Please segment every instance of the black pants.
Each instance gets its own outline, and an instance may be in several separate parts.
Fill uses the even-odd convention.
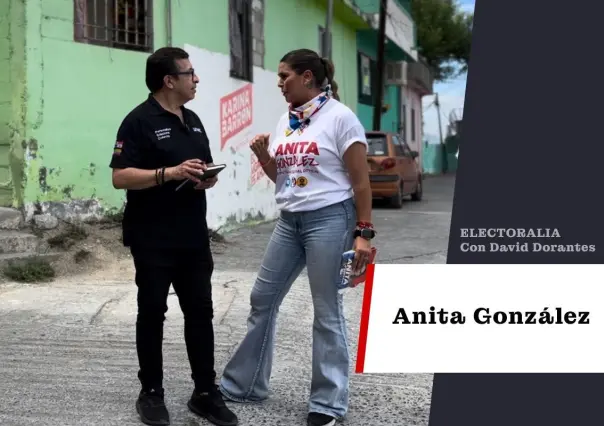
[[[138,312],[136,326],[136,343],[140,369],[138,375],[143,389],[163,389],[163,359],[162,350],[164,322],[170,285],[172,284],[178,298],[184,317],[184,329],[185,341],[195,387],[200,392],[206,391],[214,386],[216,375],[214,368],[214,340],[211,278],[213,270],[213,261],[210,249],[168,249],[164,250],[133,248],[132,252],[136,274]]]

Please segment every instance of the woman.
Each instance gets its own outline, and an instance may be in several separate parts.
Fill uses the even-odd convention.
[[[347,412],[350,361],[341,294],[337,290],[342,253],[354,247],[356,251],[354,269],[360,269],[366,264],[371,248],[370,239],[374,235],[371,220],[372,197],[368,177],[365,130],[354,113],[338,100],[337,85],[333,80],[334,68],[332,62],[319,57],[314,51],[302,49],[289,52],[280,60],[278,85],[290,107],[278,123],[275,136],[269,146],[269,135],[257,135],[251,143],[251,147],[269,178],[276,184],[276,201],[281,213],[268,246],[250,298],[251,307],[247,334],[225,368],[219,387],[226,398],[236,402],[258,402],[267,398],[272,362],[276,316],[284,297],[303,268],[307,267],[314,308],[312,377],[308,425],[317,426],[332,425]]]

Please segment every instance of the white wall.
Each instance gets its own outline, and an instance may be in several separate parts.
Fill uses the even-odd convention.
[[[214,188],[208,191],[208,227],[215,229],[233,221],[241,221],[261,214],[268,219],[275,218],[277,214],[276,204],[274,198],[274,184],[264,175],[248,145],[255,134],[262,133],[273,133],[279,118],[287,109],[287,105],[277,86],[277,77],[275,73],[254,67],[254,84],[234,79],[229,76],[230,60],[228,55],[212,52],[186,44],[185,48],[200,80],[197,89],[197,97],[186,106],[196,112],[201,119],[208,134],[215,164],[225,163],[227,167],[219,176],[219,182]],[[221,100],[238,91],[242,91],[230,105],[235,109],[229,113]],[[236,117],[234,124],[227,128],[221,116],[224,112],[229,117]],[[234,129],[237,133],[228,138],[229,129]],[[228,134],[226,138],[221,137],[224,133]]]
[[[418,159],[419,164],[421,164],[423,149],[423,131],[422,122],[423,110],[421,97],[418,92],[412,90],[407,86],[403,87],[404,94],[403,98],[406,103],[406,141],[411,149],[419,152],[420,156]],[[411,138],[412,133],[411,130],[411,111],[412,107],[415,111],[415,137],[413,141]]]

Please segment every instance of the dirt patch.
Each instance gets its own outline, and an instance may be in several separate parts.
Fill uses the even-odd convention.
[[[134,270],[129,249],[123,246],[121,223],[116,219],[110,218],[103,222],[97,223],[74,224],[62,223],[55,229],[49,231],[33,230],[37,235],[46,241],[52,251],[58,251],[62,252],[59,259],[50,263],[55,271],[55,279],[85,276],[89,279],[112,281],[131,280],[134,276]],[[210,239],[213,253],[219,255],[226,251],[229,241],[220,233],[211,231]]]
[[[97,278],[105,280],[118,280],[133,276],[133,269],[129,250],[122,243],[121,223],[110,220],[100,223],[73,224],[62,223],[55,229],[42,232],[37,229],[36,234],[46,241],[52,251],[62,252],[60,258],[51,263],[56,273],[56,278],[65,278],[84,274],[93,279]]]

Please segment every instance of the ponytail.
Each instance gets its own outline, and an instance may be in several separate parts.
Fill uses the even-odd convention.
[[[322,58],[321,61],[323,62],[325,69],[325,74],[328,84],[330,84],[333,95],[334,98],[339,101],[338,89],[338,85],[334,79],[335,71],[335,67],[333,63],[330,59],[326,58]]]

